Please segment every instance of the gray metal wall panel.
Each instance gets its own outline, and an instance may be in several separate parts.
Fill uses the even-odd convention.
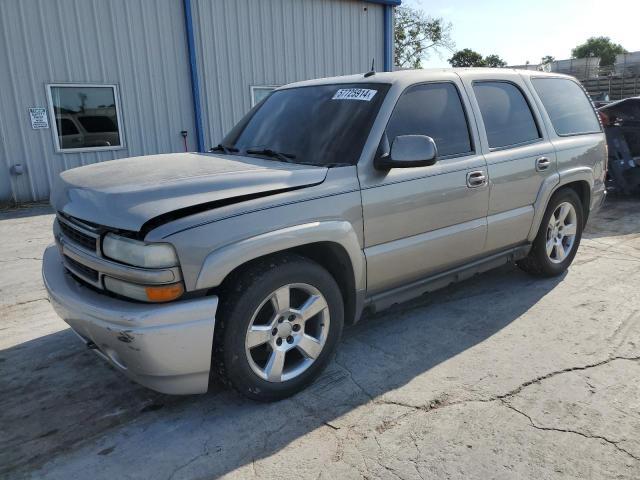
[[[205,146],[215,145],[251,106],[250,85],[279,85],[306,79],[363,72],[369,69],[373,57],[379,70],[383,70],[383,6],[351,0],[195,0],[193,4],[204,124]]]
[[[196,148],[182,0],[2,0],[0,4],[0,120],[0,201],[34,201],[48,198],[51,180],[62,170],[99,161],[138,155],[184,150],[180,130],[189,130],[190,149]],[[119,85],[126,148],[121,150],[84,153],[55,153],[51,130],[31,130],[27,108],[35,106],[47,107],[45,84],[57,82],[86,83],[115,83]],[[18,163],[25,165],[28,173],[19,177],[9,176],[9,166]]]

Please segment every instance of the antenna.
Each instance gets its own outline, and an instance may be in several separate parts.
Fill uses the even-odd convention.
[[[371,76],[375,75],[376,71],[375,70],[375,57],[372,59],[371,70],[364,74],[364,77],[367,78]]]

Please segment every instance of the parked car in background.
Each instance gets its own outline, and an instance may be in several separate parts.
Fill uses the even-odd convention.
[[[598,92],[600,93],[593,94],[591,95],[591,99],[593,103],[596,108],[599,108],[610,103],[609,93],[605,92]]]
[[[65,113],[56,115],[56,123],[60,138],[60,147],[64,149],[115,146],[120,145],[120,141],[118,129],[114,117],[106,115],[96,114]]]
[[[634,97],[613,102],[599,108],[600,115],[606,135],[608,148],[608,187],[625,194],[637,192],[640,185],[640,97]]]
[[[53,307],[89,347],[131,378],[160,392],[179,394],[206,392],[212,370],[245,396],[258,400],[275,401],[300,391],[320,374],[336,349],[344,324],[357,322],[365,309],[380,310],[511,261],[538,277],[563,274],[575,256],[587,218],[605,199],[605,137],[591,102],[575,79],[563,75],[501,69],[461,69],[457,70],[423,70],[348,76],[302,82],[278,88],[251,110],[210,154],[186,153],[123,159],[62,172],[50,198],[58,214],[53,228],[56,242],[44,252],[43,277]]]

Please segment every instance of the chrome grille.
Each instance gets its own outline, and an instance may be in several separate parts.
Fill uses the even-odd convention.
[[[87,266],[80,263],[66,255],[65,254],[64,259],[65,263],[68,269],[74,273],[93,282],[98,282],[99,278],[99,272]]]
[[[97,246],[97,238],[89,236],[78,230],[73,228],[66,223],[61,222],[60,225],[61,230],[64,236],[73,242],[89,250],[95,251]]]
[[[94,252],[98,252],[99,231],[98,229],[75,220],[75,219],[58,214],[57,218],[61,233],[70,243],[81,247],[89,251]]]

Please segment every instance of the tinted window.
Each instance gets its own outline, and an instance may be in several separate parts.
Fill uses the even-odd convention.
[[[240,154],[246,154],[247,150],[271,149],[286,154],[292,162],[324,165],[337,163],[356,164],[377,113],[389,86],[385,84],[357,84],[324,85],[294,88],[275,91],[248,113],[223,141],[224,145],[236,147]]]
[[[469,153],[472,149],[466,117],[456,87],[450,83],[441,83],[411,86],[399,99],[387,127],[386,132],[389,143],[392,144],[396,136],[403,135],[426,135],[432,137],[436,144],[439,156]]]
[[[117,132],[117,127],[114,121],[110,117],[106,116],[79,116],[78,120],[87,132],[93,133],[100,132]]]
[[[58,119],[58,120],[60,127],[60,134],[63,136],[78,134],[79,133],[77,129],[71,120],[64,118],[60,119]]]
[[[539,78],[532,79],[532,83],[550,117],[553,127],[558,135],[567,135],[597,132],[601,131],[598,119],[588,98],[580,86],[571,80],[558,78]]]
[[[528,104],[522,93],[515,85],[504,82],[475,82],[473,89],[478,102],[484,123],[490,148],[496,148],[525,143],[538,139],[540,135]]]
[[[78,86],[50,85],[52,106],[56,120],[56,125],[58,137],[58,148],[63,149],[104,148],[121,147],[119,112],[116,103],[116,86]],[[77,134],[79,136],[70,140],[63,137],[72,134]],[[78,132],[73,124],[82,126]]]

